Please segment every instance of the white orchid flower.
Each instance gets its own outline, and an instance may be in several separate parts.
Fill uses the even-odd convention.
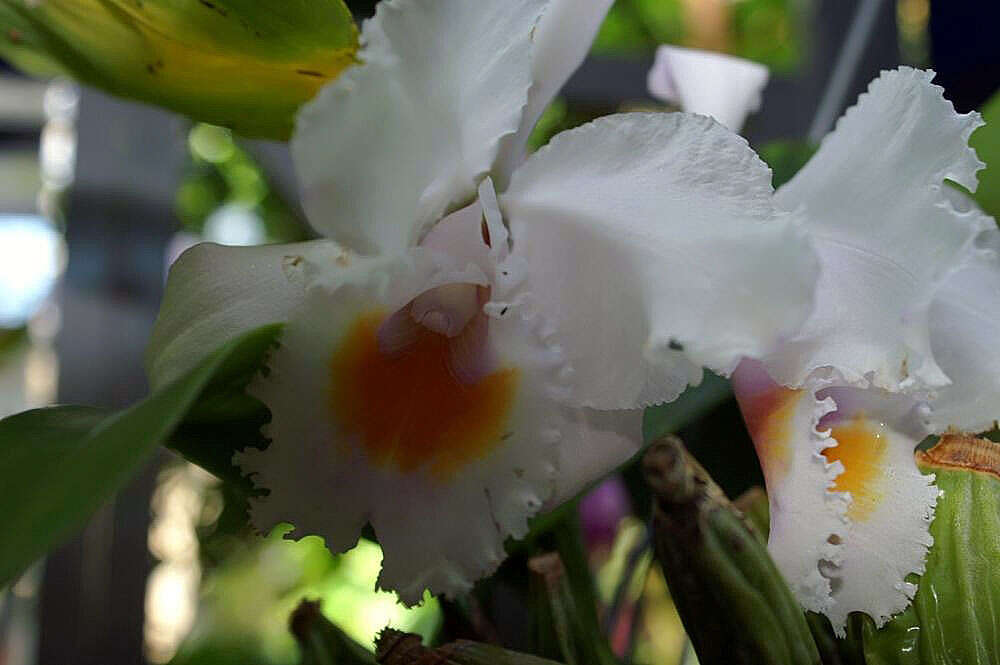
[[[763,90],[769,79],[768,69],[759,63],[725,54],[663,44],[657,50],[654,63],[647,76],[647,88],[653,97],[675,105],[688,112],[711,116],[729,129],[740,132],[748,115],[760,108]]]
[[[770,552],[805,608],[826,614],[842,635],[850,611],[866,611],[880,625],[908,605],[917,588],[906,576],[923,572],[937,492],[932,476],[921,475],[914,462],[913,449],[927,434],[939,434],[951,427],[974,432],[987,429],[1000,414],[1000,265],[993,249],[998,234],[994,221],[974,208],[957,204],[946,179],[974,190],[980,162],[966,140],[981,121],[977,113],[958,115],[931,80],[934,73],[905,68],[881,74],[828,135],[811,161],[775,195],[778,207],[802,215],[822,262],[816,306],[805,326],[762,361],[743,361],[733,375],[734,388],[765,473],[771,509]]]
[[[287,321],[280,345],[251,389],[271,410],[270,447],[237,455],[239,467],[270,493],[252,502],[252,521],[262,530],[287,520],[302,534],[320,534],[334,552],[353,547],[365,522],[372,524],[385,552],[379,583],[413,604],[424,591],[459,594],[500,564],[505,538],[525,535],[529,516],[570,496],[634,454],[640,442],[641,407],[671,400],[701,377],[702,365],[729,374],[742,356],[761,357],[806,320],[818,267],[803,233],[788,215],[774,215],[769,171],[742,140],[708,118],[683,114],[625,114],[606,117],[557,137],[525,161],[525,139],[543,109],[585,54],[610,0],[387,0],[364,26],[361,61],[302,110],[292,145],[310,220],[317,230],[353,249],[326,240],[283,246],[243,248],[202,245],[189,250],[174,266],[147,360],[154,387],[170,381],[223,341],[254,325]]]

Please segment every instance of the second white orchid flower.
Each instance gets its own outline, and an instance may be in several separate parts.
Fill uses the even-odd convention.
[[[950,180],[974,191],[980,163],[967,139],[982,122],[977,113],[959,115],[931,81],[934,73],[903,68],[883,74],[845,115],[808,164],[775,195],[777,207],[801,216],[822,262],[815,309],[803,328],[761,361],[744,360],[733,375],[733,385],[764,470],[771,507],[770,552],[805,608],[828,614],[837,632],[843,632],[849,612],[866,611],[880,625],[908,605],[917,588],[906,577],[922,572],[931,537],[928,530],[938,493],[931,476],[921,475],[913,459],[914,447],[926,436],[954,428],[975,433],[990,428],[1000,414],[1000,235],[994,222],[945,182]],[[727,99],[686,107],[705,114],[746,103],[726,76],[741,77],[735,69],[713,81]],[[672,76],[693,76],[705,68],[692,65]]]
[[[799,227],[774,210],[769,172],[744,141],[707,118],[683,114],[612,115],[561,135],[524,162],[525,140],[542,110],[584,56],[610,0],[386,0],[363,29],[361,63],[325,89],[301,113],[292,146],[311,224],[336,240],[256,248],[195,247],[174,265],[147,360],[154,385],[167,383],[228,338],[260,324],[286,320],[284,336],[252,390],[272,411],[268,449],[243,452],[235,461],[268,495],[253,501],[252,520],[260,529],[291,521],[299,534],[320,534],[335,552],[352,547],[365,523],[371,523],[385,551],[380,585],[415,603],[424,590],[457,594],[500,564],[506,537],[524,535],[531,515],[568,497],[632,455],[641,443],[641,407],[671,400],[702,377],[702,365],[728,374],[742,357],[762,357],[800,326],[811,309],[817,263]]]

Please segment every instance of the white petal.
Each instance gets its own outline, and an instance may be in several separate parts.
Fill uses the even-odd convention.
[[[517,130],[531,83],[531,35],[545,5],[544,0],[388,0],[380,3],[375,17],[363,25],[361,65],[346,71],[300,111],[292,146],[309,218],[314,227],[362,253],[392,252],[416,244],[425,230],[445,214],[474,200],[479,179],[491,169],[498,153],[500,138]]]
[[[838,559],[838,549],[831,541],[843,537],[849,500],[843,494],[832,490],[836,476],[842,471],[842,465],[830,463],[821,453],[831,444],[828,432],[818,430],[817,425],[822,417],[836,408],[831,400],[819,400],[809,390],[792,390],[775,384],[757,361],[743,361],[732,376],[733,388],[756,449],[764,473],[770,508],[769,550],[776,564],[803,607],[816,612],[827,612],[832,605],[830,581],[823,573],[819,562]]]
[[[943,192],[945,178],[975,190],[976,172],[982,165],[967,144],[968,135],[982,122],[977,114],[958,115],[937,86],[929,84],[933,73],[904,68],[882,74],[840,121],[809,163],[775,195],[780,207],[802,210],[822,263],[815,312],[799,334],[768,362],[769,372],[783,385],[801,386],[814,368],[833,366],[851,383],[863,387],[870,383],[889,390],[933,388],[948,383],[931,354],[927,313],[933,293],[944,278],[976,254],[973,239],[993,223],[979,212],[957,212]]]
[[[582,431],[579,423],[571,421],[554,398],[562,393],[559,383],[564,359],[540,339],[540,318],[513,305],[502,318],[489,320],[489,347],[497,372],[515,371],[516,381],[499,430],[486,447],[462,448],[462,431],[471,427],[468,410],[406,412],[395,388],[410,396],[409,407],[419,395],[441,388],[425,375],[397,365],[388,376],[405,384],[375,386],[347,385],[334,381],[337,354],[344,352],[363,318],[377,311],[395,311],[429,289],[448,283],[469,281],[471,273],[437,254],[416,248],[403,257],[371,260],[361,269],[325,282],[319,277],[309,289],[307,299],[287,325],[282,341],[269,363],[269,372],[251,388],[272,410],[268,449],[238,454],[238,465],[271,493],[253,502],[253,522],[262,531],[283,520],[295,524],[299,535],[316,533],[335,551],[352,546],[363,523],[370,521],[385,551],[380,586],[397,590],[406,603],[418,602],[424,589],[453,595],[467,590],[475,580],[493,571],[504,556],[503,540],[527,533],[527,519],[554,495],[556,468],[569,437]],[[381,448],[349,426],[336,411],[336,400],[370,393],[373,398],[351,412],[365,411],[407,436],[394,438],[394,448]],[[416,435],[430,417],[451,429],[449,436],[425,439]],[[370,362],[358,377],[380,376]],[[586,446],[605,439],[581,440],[577,447],[586,455]]]
[[[613,0],[550,0],[535,32],[532,47],[532,68],[533,82],[518,132],[504,139],[495,172],[502,190],[513,172],[523,162],[528,139],[542,113],[569,78],[584,60]]]
[[[931,346],[935,358],[953,384],[939,390],[932,404],[931,419],[935,432],[943,432],[951,427],[970,432],[980,432],[991,428],[1000,415],[1000,259],[995,252],[989,252],[950,276],[935,296],[930,312]],[[995,242],[1000,241],[1000,232],[990,230],[985,236]]]
[[[728,128],[739,132],[749,114],[759,109],[761,102],[761,95],[769,77],[768,68],[758,63],[724,54],[673,46],[665,45],[658,48],[654,64],[647,77],[648,90],[653,97],[678,105],[684,111],[711,116]]]
[[[787,218],[778,219],[773,211],[769,172],[743,140],[710,119],[696,115],[658,113],[612,115],[558,136],[519,168],[500,201],[512,238],[511,272],[523,271],[524,279],[514,292],[534,303],[553,324],[552,334],[573,364],[571,404],[600,408],[634,408],[673,399],[688,385],[700,381],[702,364],[722,373],[732,371],[741,356],[760,356],[803,321],[811,305],[816,263],[805,237]]]
[[[909,605],[917,587],[904,579],[911,573],[922,574],[927,551],[933,540],[928,532],[937,495],[932,476],[921,475],[914,461],[914,448],[926,433],[924,410],[912,398],[879,390],[824,385],[840,377],[812,378],[806,389],[792,390],[774,385],[760,367],[741,365],[734,376],[734,387],[763,465],[771,504],[771,531],[768,549],[804,607],[827,614],[838,634],[843,635],[849,612],[860,611],[870,614],[879,626]]]
[[[306,260],[335,267],[345,265],[352,260],[340,247],[328,240],[305,243],[248,247],[228,247],[205,242],[188,250],[171,266],[163,301],[146,353],[146,366],[151,386],[155,390],[187,372],[226,341],[258,326],[285,321],[304,296],[304,269]]]
[[[563,411],[567,422],[565,429],[566,434],[559,447],[558,475],[556,479],[555,493],[546,507],[557,506],[581,493],[635,456],[641,448],[643,409],[609,411],[581,408],[575,409],[567,408]]]

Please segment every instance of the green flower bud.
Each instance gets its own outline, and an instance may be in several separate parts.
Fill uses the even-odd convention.
[[[646,478],[654,494],[653,517],[655,550],[679,613],[702,665],[819,665],[820,658],[804,614],[768,554],[762,537],[729,501],[700,465],[687,453],[679,439],[670,435],[653,443],[642,462]]]

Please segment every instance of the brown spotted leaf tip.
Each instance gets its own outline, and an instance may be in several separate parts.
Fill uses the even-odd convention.
[[[987,439],[957,432],[950,432],[943,435],[933,447],[925,451],[917,451],[916,456],[919,466],[943,469],[965,469],[988,474],[1000,478],[1000,444]]]

